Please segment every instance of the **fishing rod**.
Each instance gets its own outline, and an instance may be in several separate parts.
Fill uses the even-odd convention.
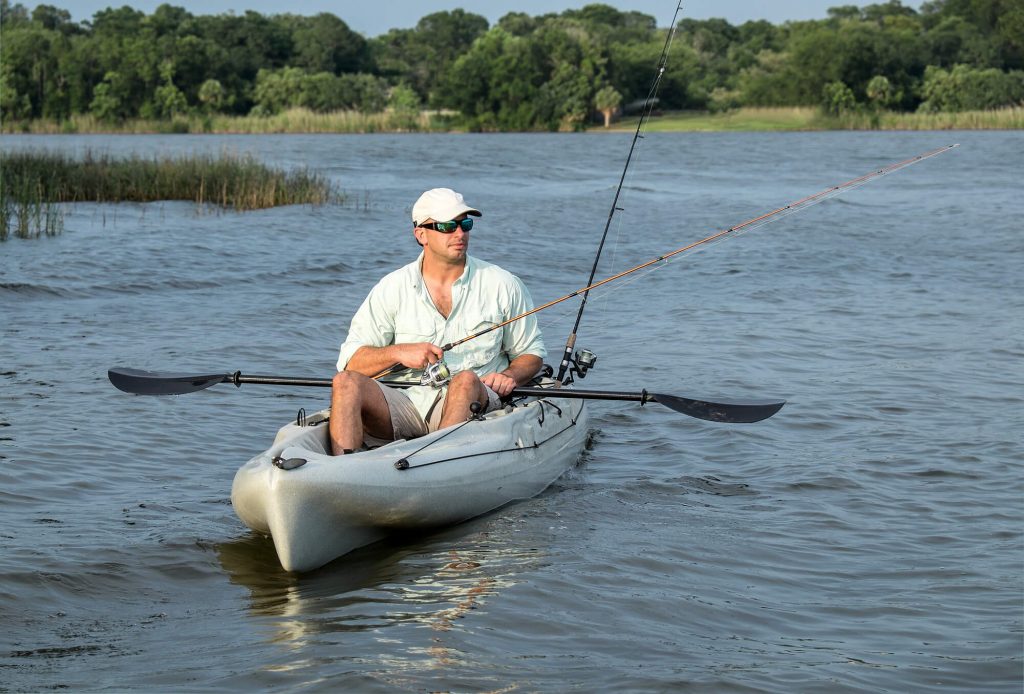
[[[679,0],[659,59],[657,72],[645,101],[626,159],[594,260],[587,283],[588,286],[593,284],[603,250],[615,213],[620,210],[618,202],[631,161],[645,121],[653,109],[656,94],[667,66],[668,56],[676,31],[678,15],[682,9],[682,0]],[[590,286],[582,291],[582,297],[572,330],[567,339],[556,377],[557,382],[562,383],[571,362],[578,331],[587,302]]]
[[[710,235],[700,240],[659,256],[633,267],[579,289],[456,341],[441,346],[442,351],[448,351],[460,345],[517,321],[619,279],[693,249],[725,238],[729,235],[746,229],[755,228],[800,211],[878,178],[939,155],[960,145],[952,144],[934,149],[924,153],[883,167],[805,197]],[[373,377],[378,378],[404,368],[401,364],[397,364]]]

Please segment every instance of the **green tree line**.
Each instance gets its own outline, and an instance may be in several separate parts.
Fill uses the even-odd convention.
[[[608,119],[620,109],[627,111],[646,96],[667,34],[652,16],[599,4],[536,17],[513,11],[491,26],[484,17],[459,9],[426,15],[414,26],[369,39],[351,30],[340,17],[325,13],[314,16],[245,14],[196,15],[166,3],[149,14],[127,7],[98,11],[89,21],[73,22],[68,11],[47,4],[28,8],[0,0],[0,117],[4,120],[61,119],[87,113],[107,122],[133,118],[166,119],[185,114],[271,114],[297,106],[320,112],[354,110],[363,112],[441,110],[475,130],[579,129],[600,112]],[[736,27],[723,19],[681,21],[659,94],[659,109],[723,110],[744,106],[819,106],[836,113],[854,109],[884,109],[908,112],[992,109],[1024,102],[1024,0],[935,0],[915,9],[894,0],[880,4],[833,7],[824,19],[780,24],[752,20]]]

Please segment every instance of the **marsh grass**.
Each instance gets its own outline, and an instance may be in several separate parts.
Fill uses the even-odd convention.
[[[63,230],[63,212],[57,204],[44,200],[41,189],[24,182],[12,185],[9,192],[6,174],[4,183],[0,188],[0,242],[6,241],[12,235],[21,239],[37,238],[43,235],[52,236],[60,234]]]
[[[862,130],[1000,130],[1024,129],[1024,107],[1016,106],[996,110],[982,111],[970,111],[954,113],[896,113],[887,111],[876,113],[846,113],[832,120],[825,120],[826,124],[833,123],[837,129]]]
[[[0,242],[13,235],[22,238],[59,234],[63,228],[63,214],[59,203],[100,202],[148,202],[168,200],[187,200],[202,206],[214,205],[238,211],[261,209],[284,205],[344,202],[344,196],[323,176],[304,169],[284,171],[269,168],[248,155],[223,154],[219,156],[200,154],[183,157],[121,158],[87,152],[80,158],[53,151],[4,152],[0,161]]]
[[[813,130],[818,110],[808,107],[776,108],[754,108],[746,107],[718,113],[699,111],[689,111],[667,112],[650,118],[645,125],[645,130],[649,132],[704,132]],[[621,130],[635,130],[638,118],[634,118],[624,119],[610,129]]]
[[[840,130],[956,130],[960,129],[983,130],[1024,129],[1024,107],[1016,106],[996,110],[953,113],[911,113],[860,111],[849,112],[835,117],[825,115],[819,109],[811,107],[764,108],[746,107],[718,113],[693,111],[669,112],[651,118],[644,127],[650,132],[789,131]],[[611,130],[636,130],[637,118],[620,120]]]
[[[266,116],[230,116],[217,114],[182,116],[169,120],[152,120],[134,119],[116,123],[101,121],[88,114],[77,114],[61,122],[38,120],[4,123],[3,132],[38,134],[106,133],[113,134],[267,134],[290,133],[352,133],[437,132],[450,130],[452,123],[451,114],[424,111],[416,112],[390,110],[378,113],[364,113],[356,111],[341,111],[321,114],[301,107]]]
[[[125,159],[88,152],[81,158],[50,151],[5,152],[0,160],[3,176],[0,185],[0,214],[5,228],[23,229],[23,219],[43,221],[42,230],[47,233],[55,226],[50,220],[56,212],[55,203],[97,202],[147,202],[167,200],[184,200],[241,211],[296,204],[323,204],[329,202],[343,202],[344,198],[324,176],[305,169],[283,171],[269,168],[248,155],[223,154],[219,156],[200,154],[183,157],[132,157]]]
[[[208,132],[221,133],[246,133],[259,134],[282,133],[382,133],[405,132],[432,132],[446,129],[444,119],[424,112],[404,112],[388,111],[370,114],[353,111],[343,111],[328,113],[318,113],[306,109],[296,108],[266,117],[248,116],[235,117],[219,116],[210,119]]]

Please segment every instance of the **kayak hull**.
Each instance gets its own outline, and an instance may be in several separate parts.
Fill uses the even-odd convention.
[[[232,503],[239,518],[251,529],[271,536],[284,569],[299,572],[313,570],[353,550],[403,530],[433,528],[462,522],[514,501],[537,495],[575,464],[588,438],[587,411],[582,400],[543,398],[519,403],[470,421],[411,440],[401,440],[370,450],[344,456],[329,456],[326,412],[313,416],[305,427],[294,423],[282,427],[272,447],[249,461],[237,471],[232,488]],[[273,462],[276,457],[290,461],[284,470]]]

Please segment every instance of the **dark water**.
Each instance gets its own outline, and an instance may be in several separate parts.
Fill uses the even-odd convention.
[[[63,236],[0,244],[0,690],[92,689],[450,691],[1022,691],[1024,344],[1023,134],[1011,133],[654,134],[643,141],[598,276],[605,276],[872,169],[956,141],[961,148],[699,253],[592,299],[578,342],[600,356],[586,387],[788,398],[780,415],[757,425],[713,425],[652,406],[594,404],[595,443],[580,465],[540,497],[445,531],[377,544],[300,578],[281,572],[269,542],[248,532],[231,511],[232,474],[299,410],[323,406],[327,393],[315,390],[221,386],[190,396],[147,398],[119,394],[105,380],[107,367],[328,376],[350,316],[376,278],[416,255],[406,211],[423,188],[451,184],[486,212],[473,237],[473,252],[521,274],[540,303],[583,285],[629,142],[621,135],[166,137],[3,137],[0,145],[122,152],[252,151],[268,162],[322,169],[352,195],[346,205],[221,215],[180,203],[71,207]],[[542,314],[550,348],[557,351],[571,321],[569,302]]]

